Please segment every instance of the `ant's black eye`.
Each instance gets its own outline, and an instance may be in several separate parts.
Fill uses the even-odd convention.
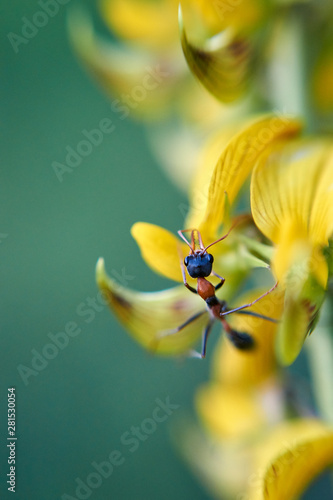
[[[214,258],[213,255],[209,254],[207,254],[208,260],[208,262],[212,264],[214,262]]]
[[[184,263],[186,267],[187,267],[189,263],[189,259],[187,255],[184,260]]]

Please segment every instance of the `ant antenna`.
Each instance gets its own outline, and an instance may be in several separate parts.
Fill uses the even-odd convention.
[[[191,249],[191,253],[193,254],[198,242],[198,245],[201,251],[204,252],[204,245],[202,240],[201,233],[196,229],[186,229],[182,230],[178,230],[177,232],[178,234],[189,247]],[[191,243],[188,242],[188,241],[183,234],[185,232],[191,232]]]
[[[225,239],[236,226],[241,223],[245,220],[249,218],[249,216],[245,214],[238,217],[234,223],[231,226],[229,230],[225,235],[203,248],[203,252],[206,252],[208,248]]]

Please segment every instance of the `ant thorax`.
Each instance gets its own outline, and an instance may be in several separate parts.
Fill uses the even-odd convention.
[[[203,278],[207,277],[211,274],[212,270],[212,266],[214,259],[212,255],[206,252],[199,251],[194,251],[194,253],[189,255],[184,259],[184,263],[187,269],[189,275],[193,278]]]

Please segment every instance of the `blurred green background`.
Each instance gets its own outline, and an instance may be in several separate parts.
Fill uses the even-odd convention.
[[[171,424],[182,414],[191,411],[193,393],[199,382],[208,376],[208,363],[189,362],[183,363],[151,357],[131,340],[104,306],[88,324],[89,316],[79,316],[76,310],[81,303],[97,296],[94,271],[97,258],[104,255],[108,272],[131,275],[130,287],[144,290],[158,290],[172,284],[156,275],[146,267],[129,232],[131,225],[138,220],[151,221],[176,231],[183,220],[177,206],[186,200],[162,175],[147,146],[143,127],[132,122],[130,118],[122,121],[112,112],[108,101],[80,67],[70,49],[66,28],[66,11],[71,5],[60,6],[59,11],[27,44],[20,44],[16,54],[7,36],[11,32],[21,35],[24,16],[30,20],[40,8],[37,2],[29,0],[2,4],[0,19],[2,31],[2,75],[1,124],[2,146],[0,233],[9,235],[1,239],[1,391],[1,471],[8,473],[7,454],[5,448],[7,387],[15,385],[17,397],[17,500],[60,499],[63,493],[75,496],[75,478],[85,479],[94,470],[91,463],[105,461],[113,449],[121,451],[125,460],[90,496],[93,500],[116,499],[190,498],[202,500],[207,497],[173,449],[169,437]],[[82,130],[95,128],[104,117],[112,120],[115,127],[78,167],[59,182],[51,165],[54,160],[64,164],[67,146],[74,148],[83,139]],[[16,368],[21,364],[31,368],[32,348],[40,352],[49,341],[48,334],[62,331],[69,320],[76,322],[82,331],[37,375],[28,377],[26,386]],[[158,398],[167,399],[181,407],[163,423],[132,454],[120,441],[121,435],[151,416]],[[2,476],[0,498],[11,498]]]
[[[108,460],[109,454],[117,448],[125,461],[88,496],[94,500],[119,499],[208,499],[206,493],[177,455],[170,441],[170,429],[183,416],[193,413],[192,402],[196,386],[208,378],[213,341],[206,362],[191,360],[180,362],[150,356],[131,340],[104,306],[89,317],[78,315],[77,308],[91,309],[86,301],[97,296],[94,273],[96,259],[103,255],[110,275],[130,275],[129,287],[144,290],[158,290],[173,284],[157,276],[145,266],[128,231],[134,222],[140,220],[156,223],[175,231],[182,226],[183,218],[178,205],[186,202],[185,197],[174,188],[159,169],[148,148],[143,127],[133,122],[130,117],[122,121],[111,110],[109,102],[80,67],[70,48],[66,28],[66,10],[73,4],[61,5],[57,14],[15,53],[8,37],[10,32],[20,35],[26,17],[29,21],[40,8],[35,0],[2,4],[0,14],[2,36],[1,121],[2,142],[0,251],[1,279],[1,440],[1,471],[7,473],[6,422],[7,387],[16,386],[17,437],[16,500],[56,500],[66,494],[75,497],[76,477],[84,481],[94,470],[92,463]],[[54,160],[64,164],[67,146],[75,148],[84,137],[81,131],[95,129],[103,118],[111,119],[115,129],[70,173],[60,183],[52,167]],[[31,368],[34,348],[40,353],[50,341],[48,335],[63,331],[66,323],[76,322],[81,332],[39,372],[23,381],[18,371],[19,364]],[[158,398],[180,405],[133,453],[120,441],[123,434],[152,416]],[[0,489],[0,498],[11,498],[2,474]]]

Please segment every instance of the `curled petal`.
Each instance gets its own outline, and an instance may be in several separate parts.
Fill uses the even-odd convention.
[[[249,39],[240,36],[236,37],[231,37],[229,32],[223,32],[208,40],[203,47],[199,47],[189,42],[183,24],[181,11],[180,9],[179,21],[180,19],[181,41],[184,54],[189,67],[193,73],[207,89],[212,94],[221,101],[226,103],[234,101],[242,95],[247,87],[250,70],[252,62],[252,54],[253,48]]]
[[[320,307],[324,298],[324,290],[314,284],[311,293],[315,298],[315,302],[306,298],[306,294],[300,297],[291,289],[287,288],[285,299],[285,303],[284,310],[278,330],[276,341],[276,353],[279,360],[282,364],[287,365],[291,364],[297,357],[302,347],[308,333],[312,331],[317,321]]]
[[[274,273],[284,288],[289,288],[292,286],[296,295],[300,295],[303,287],[310,275],[313,275],[322,288],[326,288],[328,273],[328,266],[323,254],[318,246],[314,246],[304,226],[297,221],[290,219],[285,222],[277,238],[278,244],[272,258],[272,266]]]
[[[311,481],[333,463],[333,432],[332,428],[315,419],[296,419],[281,423],[268,430],[263,429],[246,441],[242,438],[217,440],[215,435],[213,439],[208,439],[193,423],[185,421],[178,431],[175,442],[186,459],[193,469],[196,476],[200,478],[215,498],[225,498],[255,500],[293,500],[301,495]]]
[[[145,348],[155,354],[170,356],[186,353],[193,345],[201,335],[203,328],[207,322],[206,312],[179,332],[171,335],[165,335],[166,331],[178,327],[194,315],[201,311],[205,311],[200,298],[192,294],[182,286],[158,292],[149,293],[139,292],[121,286],[106,274],[103,259],[99,259],[96,268],[96,277],[97,283],[105,299],[116,316],[135,340]]]
[[[211,177],[205,210],[205,214],[200,224],[200,231],[214,236],[224,219],[225,209],[225,193],[227,193],[228,199],[231,206],[234,202],[242,186],[254,167],[258,159],[263,152],[270,149],[274,143],[281,139],[291,137],[299,133],[301,126],[297,120],[273,115],[269,115],[252,121],[230,140],[223,150],[215,166]]]
[[[188,64],[193,73],[212,95],[224,103],[228,103],[234,101],[243,95],[247,87],[256,61],[255,55],[264,31],[260,30],[260,25],[266,17],[270,8],[270,2],[259,0],[249,0],[245,2],[226,2],[222,1],[206,2],[199,0],[182,0],[179,10],[179,21],[183,51]],[[189,41],[187,31],[195,35],[196,41]],[[187,29],[185,30],[183,20],[183,12]]]
[[[290,269],[291,273],[286,283],[286,288],[283,314],[277,331],[276,346],[276,354],[278,359],[281,364],[288,365],[294,361],[300,352],[307,335],[312,332],[319,318],[319,314],[325,295],[325,291],[311,275],[308,279],[301,290],[299,288],[299,283],[297,275],[295,273],[295,281],[293,281],[293,273],[294,269]]]
[[[303,420],[289,421],[276,427],[267,438],[265,443],[259,450],[257,461],[257,470],[250,476],[257,479],[250,482],[253,486],[249,496],[250,500],[279,500],[283,499],[290,500],[299,497],[311,481],[326,468],[333,463],[333,429],[317,420]]]
[[[283,364],[288,365],[292,363],[296,358],[300,351],[304,342],[308,329],[311,317],[311,313],[307,305],[299,300],[294,300],[292,296],[286,296],[284,312],[277,339],[277,354],[279,359]]]

